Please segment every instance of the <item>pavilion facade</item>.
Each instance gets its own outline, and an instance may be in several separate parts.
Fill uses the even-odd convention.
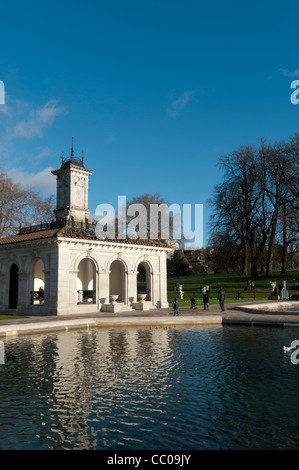
[[[67,160],[62,159],[61,167],[53,172],[57,180],[57,203],[52,222],[38,225],[20,228],[19,233],[0,240],[0,313],[9,311],[17,314],[44,315],[63,315],[104,311],[114,313],[135,309],[140,310],[149,310],[155,308],[168,308],[166,259],[173,250],[161,241],[143,240],[120,240],[98,239],[89,215],[88,202],[88,181],[93,172],[84,167],[83,159],[75,158],[72,145],[71,157]],[[143,275],[142,288],[138,290],[138,274],[142,271]]]

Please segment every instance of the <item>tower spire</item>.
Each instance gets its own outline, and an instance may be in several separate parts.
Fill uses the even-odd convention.
[[[74,156],[74,145],[73,138],[72,136],[72,142],[71,155],[71,159],[73,162]]]
[[[90,212],[88,208],[88,188],[89,178],[94,172],[85,168],[83,164],[84,154],[82,150],[82,157],[77,158],[74,154],[74,139],[72,138],[71,154],[70,158],[65,159],[62,152],[62,164],[60,168],[51,172],[57,177],[56,183],[57,195],[56,209],[54,211],[56,220],[65,220],[83,223],[89,220]],[[81,181],[77,184],[79,179]]]

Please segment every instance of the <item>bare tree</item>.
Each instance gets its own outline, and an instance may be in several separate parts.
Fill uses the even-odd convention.
[[[287,246],[292,244],[298,235],[298,226],[290,230],[290,221],[298,220],[294,216],[294,208],[298,206],[298,176],[299,133],[287,142],[277,142],[273,144],[262,142],[259,148],[244,146],[221,158],[219,164],[224,173],[224,181],[216,186],[211,202],[214,211],[211,222],[212,234],[222,232],[228,243],[239,245],[242,259],[242,274],[250,274],[256,279],[259,262],[263,270],[266,264],[266,274],[270,277],[272,273],[274,249],[278,236],[278,226],[279,220],[284,221],[283,236],[284,252],[283,256],[285,268]]]
[[[263,144],[259,152],[263,159],[265,171],[265,176],[259,180],[265,195],[269,209],[267,226],[264,239],[267,239],[268,243],[266,273],[269,277],[272,275],[274,247],[277,235],[277,227],[280,212],[284,211],[284,217],[287,217],[287,206],[294,204],[298,193],[298,169],[296,163],[297,154],[298,150],[296,141],[291,140],[290,142],[275,142],[273,145],[269,144]]]
[[[35,192],[32,188],[24,189],[20,184],[15,182],[2,171],[0,174],[0,236],[1,238],[8,235],[16,233],[20,225],[39,223],[50,221],[52,218],[53,196],[44,199],[39,193]]]
[[[216,186],[214,194],[210,202],[214,208],[214,212],[212,218],[212,230],[217,232],[221,231],[230,236],[231,242],[238,244],[242,247],[243,259],[242,273],[246,275],[250,273],[252,261],[256,256],[256,244],[255,230],[259,223],[259,212],[261,205],[261,189],[258,183],[256,174],[257,170],[256,163],[256,151],[253,147],[248,145],[240,148],[225,156],[219,160],[219,164],[224,173],[224,182]]]
[[[127,201],[127,212],[130,207],[127,220],[129,228],[131,231],[135,230],[135,236],[142,238],[162,239],[170,245],[174,242],[173,246],[177,245],[174,239],[174,220],[173,215],[169,209],[172,205],[158,192],[152,195],[148,193],[133,197],[130,201]],[[136,216],[135,209],[138,210],[138,205],[143,206],[143,211]]]

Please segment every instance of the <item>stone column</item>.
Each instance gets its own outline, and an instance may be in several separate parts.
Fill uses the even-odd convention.
[[[68,302],[68,308],[71,309],[76,306],[78,302],[77,283],[77,278],[79,270],[70,270],[69,273],[69,292],[67,293],[66,291],[65,296],[65,297]]]
[[[164,252],[160,257],[160,277],[159,281],[160,289],[160,308],[165,308],[169,307],[169,304],[167,298],[167,264],[166,255]]]
[[[6,273],[0,273],[0,310],[7,308],[8,304],[8,296],[6,300],[5,297],[6,278]]]
[[[161,307],[160,302],[161,298],[160,289],[160,274],[158,273],[152,273],[152,296],[152,304],[157,307],[159,308]]]
[[[50,272],[51,271],[47,270],[42,271],[44,272],[44,305],[45,309],[48,309],[50,305]]]
[[[29,273],[25,271],[19,271],[19,276],[18,297],[18,307],[17,307],[19,311],[26,310],[30,304],[31,298],[30,294],[29,277]]]
[[[109,304],[110,302],[109,281],[110,271],[106,271],[104,270],[98,272],[98,300],[99,304],[98,304],[100,312],[103,308],[104,303],[105,304]]]
[[[138,271],[135,271],[131,270],[133,271],[127,273],[127,303],[131,305],[133,302],[137,302],[138,301],[137,294],[137,277]]]

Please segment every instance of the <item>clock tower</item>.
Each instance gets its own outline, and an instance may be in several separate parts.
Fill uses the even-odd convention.
[[[65,159],[62,154],[62,163],[60,168],[51,172],[57,177],[57,195],[56,208],[54,211],[56,221],[65,219],[76,222],[84,222],[89,219],[90,212],[88,208],[88,190],[89,176],[93,174],[93,171],[88,170],[84,167],[83,158],[83,151],[81,159],[74,156],[74,152],[73,139],[72,144],[70,159]]]

